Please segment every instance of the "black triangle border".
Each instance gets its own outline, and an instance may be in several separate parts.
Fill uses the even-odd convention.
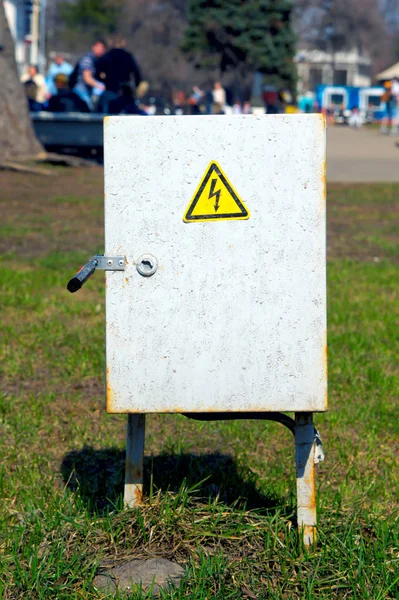
[[[209,168],[186,214],[185,219],[186,221],[207,220],[215,220],[220,219],[233,218],[238,216],[243,217],[248,217],[249,215],[248,211],[242,203],[222,172],[216,163],[214,161]],[[239,213],[230,213],[203,215],[191,215],[196,206],[200,197],[210,178],[215,171],[233,198],[241,212]]]

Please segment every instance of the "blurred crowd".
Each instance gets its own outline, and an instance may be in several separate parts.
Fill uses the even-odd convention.
[[[234,99],[230,90],[224,89],[220,81],[210,82],[202,89],[196,84],[189,93],[181,89],[173,91],[170,99],[152,97],[148,92],[148,83],[142,80],[140,69],[134,57],[126,48],[126,40],[119,36],[113,39],[110,49],[104,40],[99,39],[94,42],[89,52],[83,55],[74,66],[66,60],[62,54],[56,54],[45,75],[41,74],[35,65],[31,65],[21,79],[24,86],[30,111],[73,112],[87,113],[92,112],[107,114],[154,114],[160,110],[165,114],[242,114],[249,114],[252,110],[249,93],[238,101]],[[274,88],[266,86],[263,93],[266,112],[274,114],[285,110],[285,105],[293,100],[288,92],[279,92]]]
[[[62,54],[57,54],[48,69],[46,77],[38,72],[38,68],[34,65],[29,66],[28,72],[22,76],[21,80],[24,86],[29,108],[33,112],[44,110],[55,112],[77,112],[84,113],[95,112],[107,114],[145,114],[137,98],[145,93],[149,85],[142,81],[140,70],[132,54],[125,49],[126,42],[122,37],[117,37],[109,50],[104,40],[99,39],[95,41],[89,52],[82,56],[74,66],[65,60]]]
[[[143,81],[140,69],[134,57],[126,48],[126,39],[117,35],[109,48],[104,40],[98,39],[94,42],[89,52],[83,55],[74,66],[68,62],[62,54],[57,54],[48,69],[46,76],[40,74],[36,66],[31,65],[22,78],[30,110],[35,111],[67,112],[142,115],[159,113],[164,114],[248,114],[255,111],[250,102],[250,93],[244,93],[238,101],[230,89],[224,89],[220,81],[210,82],[202,89],[196,84],[188,94],[182,89],[172,91],[172,98],[160,102],[149,94],[148,82]],[[295,106],[291,94],[288,90],[280,90],[270,85],[265,85],[262,90],[263,110],[266,114],[275,114],[285,112],[300,112],[305,113],[324,112],[329,124],[344,122],[355,128],[361,127],[367,120],[367,115],[361,115],[357,107],[350,111],[337,108],[324,108],[317,103],[315,92],[308,91],[298,98],[298,102]],[[399,82],[397,78],[384,82],[384,92],[382,96],[384,115],[381,125],[381,132],[386,133],[391,126],[391,132],[397,132],[399,115]]]
[[[224,89],[220,81],[213,82],[209,82],[203,91],[199,86],[194,86],[191,93],[187,95],[181,90],[175,93],[174,104],[175,114],[250,114],[253,110],[250,99],[250,93],[247,91],[242,94],[240,100],[233,96],[232,90]],[[264,112],[271,114],[275,114],[281,112],[286,112],[286,107],[292,103],[292,95],[286,90],[279,91],[274,86],[264,86],[262,95],[264,106]]]

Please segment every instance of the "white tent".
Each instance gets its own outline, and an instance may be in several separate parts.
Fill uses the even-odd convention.
[[[388,80],[396,77],[399,78],[399,62],[398,62],[387,69],[378,74],[377,75],[377,79],[382,81],[383,80]]]

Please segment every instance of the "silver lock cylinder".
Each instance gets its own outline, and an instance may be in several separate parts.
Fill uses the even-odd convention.
[[[153,255],[145,254],[140,257],[136,262],[136,268],[138,273],[144,277],[149,277],[153,275],[156,271],[158,267],[157,259]]]

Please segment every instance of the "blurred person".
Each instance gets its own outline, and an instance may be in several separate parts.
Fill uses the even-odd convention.
[[[217,114],[224,114],[226,102],[226,92],[222,86],[221,82],[217,81],[214,83],[212,95],[213,93],[214,112]]]
[[[197,86],[193,86],[192,91],[193,89],[192,93],[189,98],[188,102],[191,108],[191,113],[192,115],[196,115],[200,114],[200,105],[203,98],[203,93],[201,89]]]
[[[106,45],[104,41],[98,38],[93,44],[90,52],[81,57],[70,77],[70,86],[73,90],[88,106],[91,111],[95,108],[92,99],[94,89],[100,93],[105,90],[105,84],[95,78],[97,70],[97,61],[103,56],[106,51]]]
[[[314,106],[314,95],[311,91],[307,90],[303,96],[301,96],[298,102],[298,107],[300,111],[301,112],[306,114],[311,113],[313,112]]]
[[[368,103],[364,116],[364,124],[372,124],[374,121],[374,107],[373,103],[370,99]]]
[[[30,89],[30,96],[28,96],[28,101],[31,96],[31,100],[37,105],[34,109],[32,104],[32,110],[40,110],[43,105],[46,101],[47,97],[47,89],[44,77],[39,72],[37,66],[33,65],[30,65],[26,74],[21,77],[21,81],[24,85],[26,89]],[[36,87],[36,92],[34,97],[32,97],[34,88],[33,85],[25,85],[30,83],[31,81]]]
[[[381,122],[381,127],[380,132],[384,134],[388,134],[388,127],[391,126],[391,133],[395,133],[395,127],[397,112],[397,99],[394,95],[392,91],[392,82],[387,80],[384,84],[385,90],[381,98],[384,103],[384,115]]]
[[[109,108],[109,114],[113,114],[116,115],[120,114],[129,115],[140,115],[145,116],[146,114],[138,105],[135,96],[134,90],[132,85],[128,84],[123,84],[120,88],[118,95],[116,99],[110,101]]]
[[[105,84],[105,90],[98,102],[97,111],[106,114],[110,112],[110,102],[118,98],[118,93],[124,84],[133,85],[137,89],[142,80],[139,67],[132,54],[126,50],[126,41],[123,37],[117,36],[114,40],[114,46],[99,59],[97,65],[97,78]]]
[[[245,101],[243,107],[243,114],[251,114],[252,111],[251,106],[251,102],[249,101]]]
[[[117,36],[114,41],[113,47],[98,60],[97,67],[98,78],[105,84],[106,91],[110,91],[117,94],[123,84],[134,84],[136,90],[142,81],[140,69],[132,54],[126,48],[126,41],[123,37]]]
[[[135,91],[137,100],[143,101],[144,97],[145,98],[149,91],[149,83],[146,81],[141,81],[141,82]]]
[[[27,100],[28,104],[28,108],[30,112],[37,112],[42,109],[42,105],[36,101],[37,89],[37,85],[31,80],[27,80],[29,81],[24,82],[24,90]]]
[[[277,114],[279,111],[279,96],[276,87],[271,85],[264,85],[263,92],[262,96],[265,107],[266,114]]]
[[[212,114],[213,112],[213,87],[212,82],[208,82],[206,86],[206,88],[203,97],[205,108],[206,115],[207,114]]]
[[[179,89],[173,93],[173,99],[174,111],[176,115],[183,115],[186,103],[186,99],[185,94],[183,90]]]
[[[394,97],[396,101],[395,114],[393,118],[391,133],[392,134],[394,135],[398,135],[399,131],[399,78],[395,77],[392,81],[392,94]]]
[[[291,92],[287,89],[282,89],[279,93],[279,100],[281,112],[285,113],[290,112],[291,112],[292,108],[293,98]]]
[[[334,110],[330,108],[326,108],[322,107],[321,108],[320,112],[325,116],[327,126],[331,126],[335,125],[335,121]]]
[[[359,111],[358,107],[354,107],[356,108],[353,108],[350,116],[348,120],[348,123],[351,128],[355,129],[359,129],[362,127],[363,123],[363,119]]]
[[[55,82],[56,76],[60,74],[67,76],[69,78],[73,71],[73,67],[70,63],[65,60],[61,54],[57,53],[54,58],[54,61],[50,65],[47,73],[46,82],[48,93],[51,96],[57,93]]]
[[[51,112],[76,112],[85,113],[90,112],[87,103],[82,100],[76,93],[69,88],[68,81],[68,76],[62,73],[55,76],[54,81],[56,92],[49,100],[47,110]]]

